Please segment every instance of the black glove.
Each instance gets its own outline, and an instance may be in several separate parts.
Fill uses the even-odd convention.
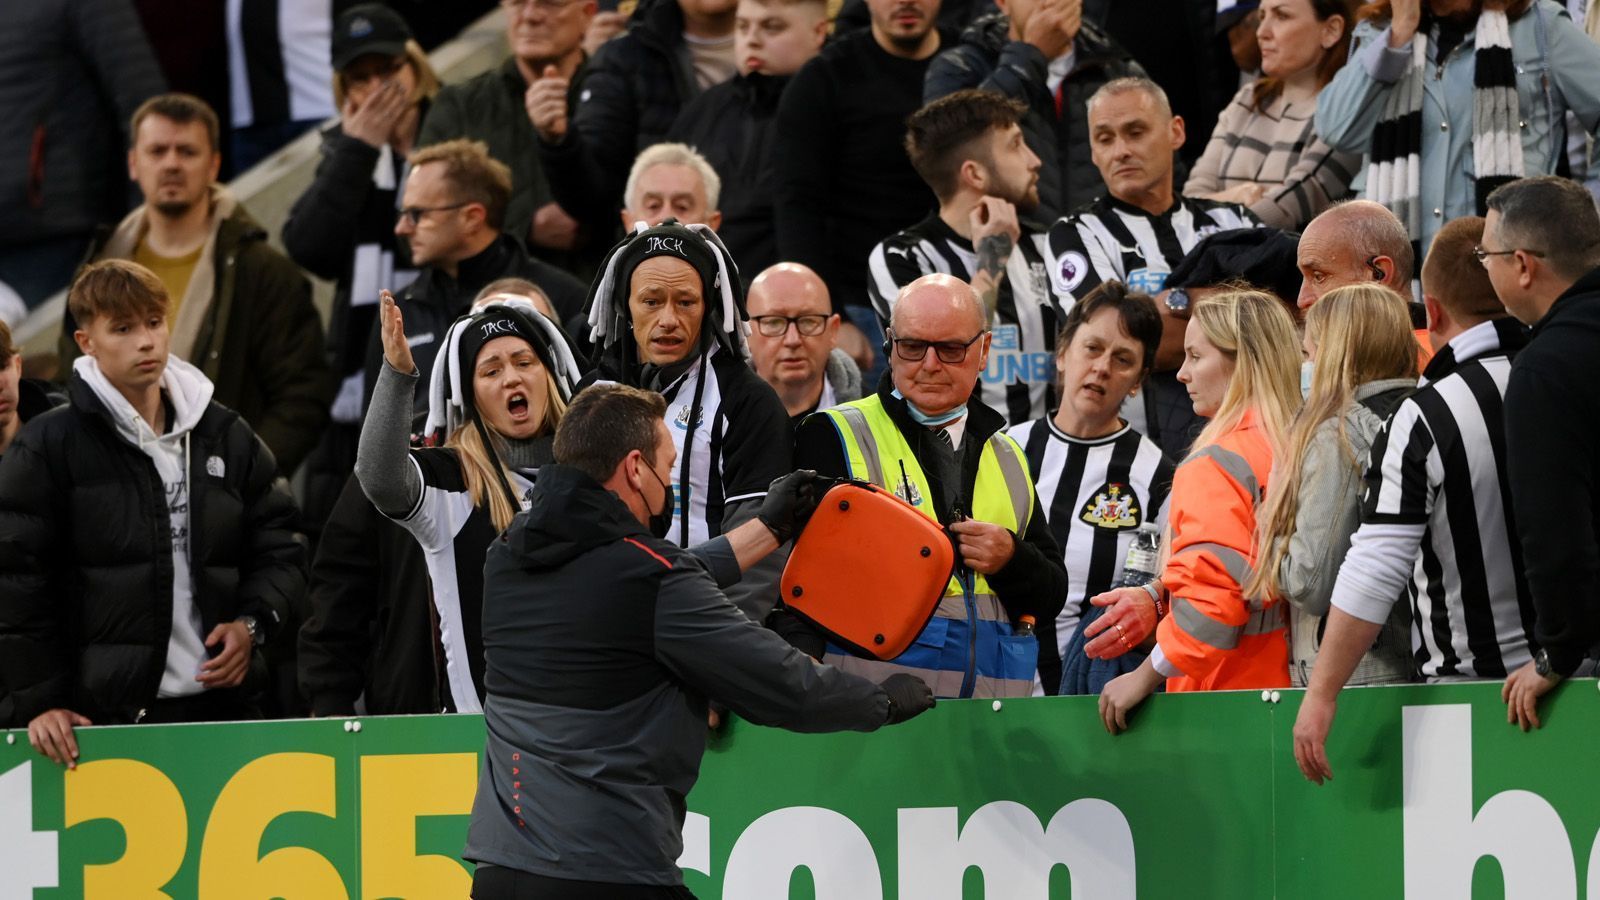
[[[801,469],[772,481],[756,517],[769,529],[780,543],[786,542],[802,529],[805,523],[816,509],[822,496],[830,485],[829,480],[821,478],[815,470]]]
[[[889,711],[886,724],[893,725],[906,721],[934,707],[936,703],[932,690],[920,677],[906,673],[896,673],[887,678],[879,684],[889,697]]]

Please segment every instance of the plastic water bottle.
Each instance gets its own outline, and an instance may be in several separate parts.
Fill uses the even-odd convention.
[[[1152,522],[1146,522],[1140,525],[1132,540],[1126,556],[1122,574],[1116,587],[1140,587],[1157,579],[1160,553],[1161,538],[1158,526]]]

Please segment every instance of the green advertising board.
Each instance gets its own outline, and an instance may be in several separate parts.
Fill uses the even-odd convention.
[[[869,900],[1204,898],[1600,898],[1600,779],[1595,772],[1600,696],[1592,679],[1567,684],[1544,703],[1545,729],[1527,735],[1507,724],[1497,683],[1346,690],[1329,748],[1336,779],[1321,789],[1304,781],[1293,763],[1291,730],[1300,694],[1285,690],[1277,700],[1246,692],[1154,697],[1118,738],[1102,731],[1093,698],[947,702],[911,723],[874,734],[799,735],[738,723],[712,741],[685,828],[685,881],[701,898]],[[482,722],[472,715],[81,729],[81,765],[70,774],[32,751],[23,731],[8,732],[0,750],[0,900],[69,898],[459,898],[467,896],[471,871],[459,858],[482,750]]]

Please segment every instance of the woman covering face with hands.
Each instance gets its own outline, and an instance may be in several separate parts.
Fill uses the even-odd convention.
[[[307,461],[306,521],[322,523],[350,475],[361,422],[362,401],[370,389],[363,374],[378,307],[372,301],[380,290],[399,290],[415,277],[408,246],[394,234],[398,190],[407,172],[406,160],[440,82],[400,16],[381,4],[364,4],[350,8],[336,19],[332,44],[333,92],[341,113],[339,122],[322,133],[321,157],[311,184],[294,203],[281,233],[285,249],[296,263],[320,278],[337,281],[327,335],[333,366],[342,383],[332,406],[328,436]]]
[[[481,626],[482,573],[487,547],[522,508],[539,466],[551,459],[552,436],[571,396],[580,366],[565,334],[528,303],[490,303],[453,323],[445,334],[430,380],[428,421],[424,431],[430,444],[443,440],[443,447],[410,448],[411,401],[418,372],[405,337],[402,311],[387,291],[381,298],[381,334],[385,360],[362,431],[355,472],[373,506],[409,530],[424,551],[432,583],[452,711],[480,711],[483,692]]]
[[[1144,587],[1120,589],[1106,617],[1123,645],[1137,644],[1147,633],[1138,626],[1157,619],[1155,648],[1139,668],[1110,682],[1101,693],[1100,708],[1105,727],[1114,734],[1126,728],[1128,713],[1165,681],[1169,691],[1284,687],[1288,685],[1288,650],[1283,603],[1276,597],[1253,597],[1244,590],[1257,564],[1254,544],[1257,510],[1289,422],[1300,405],[1298,340],[1292,319],[1278,299],[1258,291],[1234,290],[1199,301],[1187,327],[1184,364],[1177,377],[1187,388],[1196,412],[1210,421],[1174,478],[1168,513],[1167,556],[1159,579]]]

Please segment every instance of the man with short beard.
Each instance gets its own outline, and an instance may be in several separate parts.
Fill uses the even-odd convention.
[[[214,385],[216,401],[240,414],[270,450],[282,475],[292,474],[319,438],[328,419],[335,382],[323,353],[324,339],[320,317],[312,303],[310,284],[295,264],[268,244],[267,234],[225,186],[214,183],[221,163],[218,117],[202,100],[186,94],[166,94],[148,100],[132,117],[128,170],[146,202],[129,214],[92,254],[93,260],[124,259],[140,263],[160,278],[171,301],[171,355],[193,364]],[[68,307],[59,346],[64,381],[80,351],[72,336],[80,327]]]
[[[923,81],[929,63],[946,41],[935,25],[941,0],[870,0],[872,27],[835,40],[795,75],[780,100],[774,136],[775,208],[779,259],[805,264],[822,276],[839,310],[868,335],[870,345],[877,345],[882,331],[870,307],[863,261],[878,240],[923,218],[935,202],[906,157],[902,144],[904,118],[921,106]]]
[[[885,239],[869,256],[870,292],[878,317],[886,324],[901,288],[922,276],[943,271],[969,282],[982,300],[994,338],[989,364],[980,375],[981,400],[1015,425],[1047,415],[1054,404],[1054,335],[1062,310],[1050,287],[1041,234],[1024,231],[1018,218],[1037,207],[1040,160],[1029,148],[1019,124],[1027,110],[1025,104],[985,90],[967,89],[934,101],[909,118],[905,146],[912,163],[939,198],[939,210],[912,226]]]
[[[955,45],[941,53],[930,66],[923,97],[930,101],[968,87],[992,91],[1022,101],[1027,107],[1020,124],[1030,148],[1041,158],[1039,208],[1030,218],[1042,228],[1104,192],[1104,181],[1093,163],[1085,102],[1099,87],[1116,78],[1146,74],[1130,52],[1094,23],[1083,20],[1082,0],[996,0],[1001,12],[981,17],[964,30]]]

